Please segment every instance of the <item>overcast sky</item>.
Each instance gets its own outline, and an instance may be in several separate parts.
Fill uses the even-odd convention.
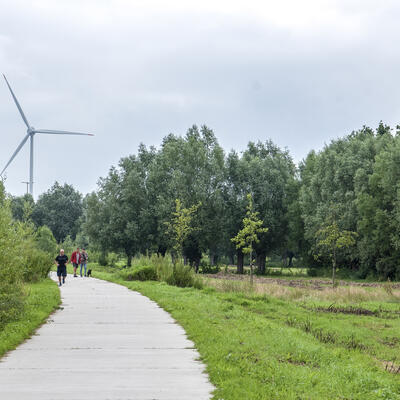
[[[74,0],[0,0],[0,71],[5,73],[31,124],[37,128],[72,130],[95,133],[95,137],[35,135],[35,197],[49,188],[56,180],[72,184],[84,194],[96,189],[97,180],[124,156],[135,153],[140,142],[158,146],[167,133],[184,134],[192,124],[211,126],[224,150],[244,150],[248,141],[271,139],[280,146],[288,148],[297,163],[312,149],[320,149],[331,140],[367,125],[375,128],[381,120],[393,127],[400,122],[400,23],[400,2],[371,0],[230,1]],[[0,80],[0,171],[27,132],[5,84]],[[27,187],[20,182],[28,180],[29,149],[28,142],[7,169],[6,190],[15,195],[23,194]]]

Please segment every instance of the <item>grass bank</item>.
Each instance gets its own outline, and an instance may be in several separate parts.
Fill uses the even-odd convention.
[[[400,399],[400,375],[395,371],[400,364],[400,303],[395,295],[384,300],[354,302],[350,297],[342,296],[339,302],[332,305],[330,298],[307,297],[303,295],[297,300],[278,293],[280,296],[244,289],[210,287],[207,283],[205,289],[181,288],[170,286],[163,282],[124,281],[116,274],[94,270],[94,276],[117,283],[138,291],[155,301],[166,310],[181,324],[195,344],[205,364],[211,381],[217,387],[213,398],[226,400],[243,399]]]
[[[28,292],[25,301],[25,306],[22,313],[18,319],[5,325],[4,329],[0,330],[0,358],[8,351],[15,349],[19,344],[32,335],[35,331],[60,304],[60,293],[56,284],[48,278],[37,283],[26,284],[24,289]]]

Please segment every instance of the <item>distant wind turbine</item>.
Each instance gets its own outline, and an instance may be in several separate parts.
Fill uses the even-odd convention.
[[[40,129],[36,129],[30,125],[14,93],[9,84],[5,75],[3,74],[5,80],[13,98],[16,105],[20,113],[23,120],[27,127],[27,134],[19,145],[6,165],[0,174],[1,177],[9,165],[13,160],[29,138],[30,138],[30,158],[29,181],[29,191],[32,196],[33,194],[33,159],[34,139],[34,135],[37,133],[47,134],[68,135],[74,135],[95,136],[92,134],[55,130]]]

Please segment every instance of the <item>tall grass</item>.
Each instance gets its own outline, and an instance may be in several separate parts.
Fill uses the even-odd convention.
[[[366,288],[354,286],[347,286],[334,288],[330,287],[325,287],[322,289],[317,289],[310,287],[290,287],[281,285],[274,283],[256,283],[252,286],[246,281],[240,281],[208,278],[205,282],[207,286],[214,288],[218,291],[270,296],[281,299],[300,301],[326,301],[345,304],[365,302],[383,302],[400,303],[400,289],[395,289],[387,290],[387,287],[378,287]]]

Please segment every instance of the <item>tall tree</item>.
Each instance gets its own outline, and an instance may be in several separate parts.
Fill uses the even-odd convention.
[[[26,194],[22,196],[13,196],[10,198],[11,202],[11,205],[12,215],[14,219],[19,221],[23,221],[26,208],[28,206],[32,209],[32,213],[35,206],[35,203],[33,198],[31,194]]]
[[[143,251],[150,246],[147,235],[150,226],[145,218],[149,216],[148,209],[148,200],[145,182],[146,171],[143,170],[143,166],[140,159],[136,155],[121,159],[118,168],[112,167],[107,177],[100,180],[98,193],[87,197],[87,219],[85,225],[85,229],[90,239],[105,251],[123,251],[128,259],[128,265],[131,265],[131,259],[138,252]]]
[[[290,195],[295,184],[295,166],[287,150],[283,151],[270,141],[254,143],[250,142],[241,159],[233,152],[228,158],[228,185],[232,185],[228,192],[233,194],[233,210],[237,210],[245,197],[245,193],[252,193],[255,209],[259,212],[261,220],[268,226],[269,231],[261,234],[259,243],[255,247],[259,272],[265,273],[265,262],[267,254],[276,253],[281,254],[287,248],[288,238],[288,209],[293,199]],[[233,211],[232,215],[236,215],[236,211]],[[234,226],[233,220],[230,225]]]
[[[32,219],[37,227],[45,225],[50,228],[57,242],[62,242],[68,234],[74,239],[80,228],[80,220],[83,211],[82,202],[82,195],[71,185],[66,184],[62,185],[57,182],[46,192],[40,195],[34,208],[32,215]]]

